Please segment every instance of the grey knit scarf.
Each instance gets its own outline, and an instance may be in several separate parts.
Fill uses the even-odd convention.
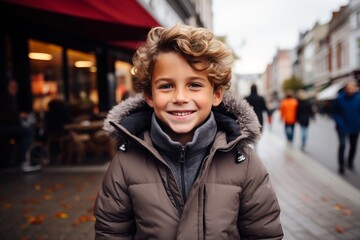
[[[162,156],[168,163],[175,178],[178,186],[181,192],[185,192],[184,200],[186,200],[192,185],[198,173],[202,163],[209,148],[215,137],[217,130],[217,125],[212,112],[211,113],[207,120],[198,127],[195,131],[193,139],[185,145],[184,175],[185,191],[183,191],[182,187],[180,158],[181,150],[183,146],[180,142],[175,142],[163,131],[154,114],[153,113],[150,135],[154,145]]]

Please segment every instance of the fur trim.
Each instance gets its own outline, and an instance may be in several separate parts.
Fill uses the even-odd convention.
[[[223,103],[226,111],[230,113],[236,117],[236,122],[239,124],[241,133],[245,137],[244,145],[253,144],[257,141],[260,136],[260,125],[257,119],[257,117],[251,106],[249,105],[247,101],[241,98],[234,96],[227,92],[224,94]],[[131,113],[140,111],[143,109],[149,108],[146,103],[143,94],[138,94],[133,97],[128,98],[117,105],[110,110],[105,120],[103,129],[107,132],[113,137],[117,138],[119,135],[118,131],[110,124],[110,121],[119,124],[123,119],[131,114]]]
[[[245,137],[241,144],[241,148],[246,146],[244,145],[255,144],[260,137],[261,132],[260,131],[261,126],[254,111],[252,106],[245,100],[239,97],[232,95],[228,92],[224,94],[223,102],[224,106],[227,110],[229,112],[236,116],[237,120],[235,121],[239,124],[241,133]]]

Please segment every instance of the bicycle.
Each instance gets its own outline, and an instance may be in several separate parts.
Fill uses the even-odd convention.
[[[25,155],[25,165],[22,166],[22,170],[25,172],[30,172],[34,171],[39,170],[46,166],[50,163],[49,150],[47,146],[43,141],[44,133],[44,128],[40,126],[38,127],[35,126],[36,119],[34,115],[33,114],[29,114],[25,121],[22,121],[22,124],[26,126],[31,126],[35,128],[36,132],[35,136],[35,140],[27,149]]]

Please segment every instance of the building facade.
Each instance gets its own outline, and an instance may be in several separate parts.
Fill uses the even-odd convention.
[[[179,22],[201,27],[212,27],[212,18],[211,1],[191,0],[182,1],[172,0],[125,0],[121,1],[111,0],[94,0],[90,1],[70,0],[37,1],[33,0],[24,1],[20,0],[0,0],[0,91],[4,92],[6,84],[9,79],[15,79],[20,84],[19,101],[20,109],[26,111],[46,111],[48,102],[52,99],[57,98],[63,99],[75,107],[81,103],[86,102],[93,102],[94,112],[105,112],[113,105],[122,100],[124,89],[131,92],[132,88],[131,69],[131,59],[138,45],[145,40],[147,33],[152,27],[159,26],[169,27]]]

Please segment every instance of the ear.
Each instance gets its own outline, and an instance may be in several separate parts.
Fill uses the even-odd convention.
[[[145,99],[147,103],[150,107],[153,107],[154,104],[153,103],[152,97],[147,94],[144,94]]]
[[[222,87],[218,87],[214,92],[214,97],[212,105],[215,107],[217,106],[222,102],[223,98],[223,89]]]

